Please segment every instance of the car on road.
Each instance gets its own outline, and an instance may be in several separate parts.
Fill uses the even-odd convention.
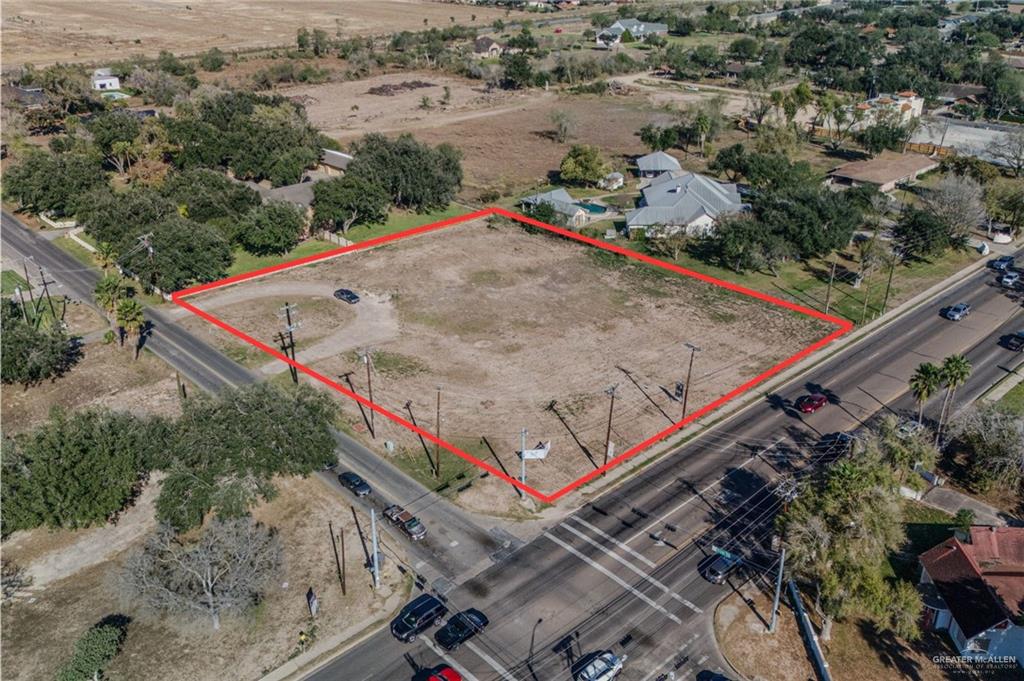
[[[1020,272],[1012,271],[1010,272],[1006,272],[1000,279],[1001,286],[1008,288],[1015,288],[1020,282],[1021,277]]]
[[[583,656],[571,668],[572,678],[576,681],[610,681],[619,675],[623,667],[623,660],[607,649]]]
[[[795,406],[800,413],[810,414],[814,413],[824,407],[828,402],[828,397],[819,393],[812,393],[807,395],[802,396],[795,401]]]
[[[969,304],[965,303],[959,303],[945,310],[944,316],[951,321],[960,321],[970,314],[971,308]]]
[[[742,557],[734,555],[723,555],[719,554],[706,566],[703,572],[703,576],[710,582],[714,584],[723,584],[742,564]]]
[[[422,594],[405,606],[391,623],[390,628],[392,634],[399,640],[407,643],[412,641],[421,633],[432,626],[439,626],[448,612],[447,606],[436,597],[430,594]]]
[[[1015,258],[1012,256],[1002,256],[990,262],[992,268],[998,271],[1007,271],[1011,269],[1015,262]]]
[[[444,626],[436,632],[434,637],[439,646],[448,651],[454,651],[464,642],[483,630],[489,624],[489,620],[481,611],[471,608],[453,615]]]
[[[1024,330],[1021,330],[1007,337],[1004,342],[1005,347],[1010,350],[1019,352],[1024,351]]]
[[[369,496],[372,492],[372,488],[357,474],[349,470],[338,475],[339,482],[354,493],[358,497]]]
[[[692,92],[698,92],[699,88],[696,86],[690,85],[686,85],[685,87],[684,85],[684,90]]]
[[[357,304],[360,300],[360,296],[350,289],[340,288],[335,290],[333,294],[335,298],[351,304]]]
[[[412,541],[418,541],[422,539],[426,536],[427,532],[426,528],[419,519],[398,505],[391,505],[384,509],[384,515],[392,524],[398,526]]]
[[[463,681],[463,677],[458,672],[448,665],[443,664],[430,670],[430,676],[427,677],[426,681]]]
[[[920,432],[925,428],[924,424],[915,419],[905,419],[896,427],[896,436],[902,439],[908,439]]]

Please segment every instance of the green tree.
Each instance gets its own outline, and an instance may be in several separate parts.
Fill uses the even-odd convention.
[[[894,236],[904,257],[928,257],[942,253],[952,245],[948,226],[937,216],[933,213],[910,206],[905,209],[893,229]]]
[[[226,65],[226,59],[224,53],[215,46],[209,50],[201,54],[199,58],[199,65],[204,71],[211,72],[218,72]]]
[[[120,301],[134,292],[134,288],[130,285],[118,274],[109,274],[103,276],[97,283],[94,289],[94,301],[109,314],[114,314]]]
[[[305,229],[305,217],[301,209],[287,202],[272,202],[263,206],[255,208],[242,219],[237,229],[237,241],[247,251],[256,255],[278,255],[288,252],[297,245]]]
[[[423,212],[447,207],[461,187],[463,175],[461,164],[461,152],[446,143],[435,148],[419,142],[410,134],[403,134],[393,140],[379,134],[370,134],[353,144],[351,151],[355,159],[349,164],[346,174],[361,178],[386,190],[395,206]]]
[[[745,147],[738,143],[720,150],[708,166],[711,171],[717,174],[724,173],[730,182],[736,182],[742,176],[746,175],[748,156]]]
[[[937,429],[937,441],[941,434],[945,421],[948,416],[957,389],[966,383],[972,371],[972,365],[964,355],[956,354],[945,358],[941,366],[941,374],[942,382],[946,389]]]
[[[1024,183],[1017,181],[1001,181],[993,183],[986,188],[985,195],[985,202],[988,214],[993,218],[1009,226],[1012,234],[1016,237],[1024,228]]]
[[[563,223],[553,205],[549,202],[538,202],[526,206],[524,210],[524,214],[529,217],[549,225],[564,226]]]
[[[608,164],[602,159],[599,147],[587,145],[573,145],[570,150],[560,163],[560,176],[563,181],[591,186],[600,181],[608,172]]]
[[[524,53],[516,53],[514,54],[503,54],[500,59],[503,75],[503,86],[508,89],[521,89],[533,82],[533,69],[528,56]]]
[[[141,347],[142,335],[145,324],[144,310],[141,304],[135,298],[125,298],[118,301],[115,312],[115,320],[121,331],[122,345],[125,338],[134,340],[133,349],[135,359],[137,359]]]
[[[550,119],[555,129],[555,140],[560,143],[565,143],[573,134],[575,127],[575,121],[571,113],[565,110],[559,109],[551,112]]]
[[[233,181],[220,172],[203,168],[194,168],[182,171],[170,173],[166,178],[161,189],[162,195],[177,207],[177,212],[191,220],[204,223],[220,218],[239,218],[262,204],[259,193],[246,185]]]
[[[127,171],[138,152],[138,147],[135,143],[141,132],[141,123],[133,113],[122,109],[97,114],[86,126],[93,138],[93,142],[106,159],[122,174]]]
[[[729,46],[728,51],[730,56],[734,59],[744,62],[752,61],[758,58],[761,53],[761,47],[760,43],[756,38],[749,36],[743,36],[732,41]]]
[[[670,148],[676,145],[679,138],[678,129],[672,126],[666,127],[662,127],[651,124],[647,124],[639,130],[638,135],[645,146],[652,151],[662,151]]]
[[[902,152],[906,135],[904,127],[891,122],[879,121],[861,130],[858,134],[858,140],[865,151],[872,156],[887,150],[898,152]]]
[[[56,324],[45,325],[25,322],[25,312],[20,305],[8,299],[0,301],[0,375],[4,384],[18,383],[26,388],[62,374],[72,366],[77,357],[72,351],[67,334]]]
[[[150,226],[177,214],[174,203],[161,195],[157,189],[135,185],[127,191],[115,194],[109,186],[103,186],[92,190],[80,198],[76,215],[80,224],[84,226],[86,233],[100,243],[107,243],[117,252],[125,254],[138,246],[137,237],[147,232]]]
[[[137,275],[144,285],[171,292],[192,284],[212,281],[223,277],[232,259],[230,247],[226,239],[212,227],[174,216],[150,226],[149,248],[137,249],[131,253],[126,250],[123,259],[126,268]]]
[[[45,423],[30,432],[5,441],[2,453],[3,475],[0,479],[4,501],[1,509],[4,536],[15,530],[41,527],[75,529],[104,523],[127,506],[135,496],[148,468],[148,460],[166,444],[165,423],[156,419],[143,419],[130,414],[91,409],[70,413],[56,408]]]
[[[361,224],[383,223],[387,218],[392,199],[387,190],[379,184],[358,175],[347,173],[343,176],[320,182],[314,185],[313,220],[315,224],[330,231],[341,230],[344,235],[354,226]]]
[[[167,460],[159,464],[167,473],[156,505],[158,517],[181,531],[201,524],[207,513],[214,511],[222,518],[243,516],[258,499],[270,499],[277,493],[272,479],[278,475],[307,475],[336,460],[332,426],[337,407],[328,395],[304,385],[287,391],[267,383],[223,391],[216,396],[197,395],[184,403],[182,416],[176,424],[167,452]]]
[[[102,623],[91,628],[76,642],[73,657],[57,672],[57,681],[99,681],[103,676],[103,671],[120,651],[126,636],[126,629],[122,626]]]
[[[927,401],[938,392],[942,384],[942,371],[940,367],[934,364],[926,362],[919,365],[910,379],[909,386],[912,394],[919,407],[918,421],[923,422],[923,410]]]
[[[950,434],[967,447],[975,486],[981,490],[993,483],[1017,494],[1020,499],[1024,482],[1024,420],[1018,415],[1002,410],[998,404],[971,405],[959,413],[950,424]]]
[[[163,50],[159,52],[156,62],[157,69],[172,76],[181,77],[192,73],[193,68],[181,60],[170,51]]]
[[[59,216],[75,215],[84,195],[96,188],[107,185],[107,177],[103,171],[100,159],[90,155],[74,152],[53,155],[39,150],[24,155],[20,163],[9,168],[4,177],[3,190],[5,195],[16,200],[26,209],[36,213],[49,211]]]

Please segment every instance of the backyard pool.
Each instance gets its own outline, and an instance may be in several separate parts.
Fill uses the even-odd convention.
[[[607,207],[599,204],[588,202],[578,202],[578,205],[582,207],[586,212],[593,214],[602,214],[608,211]]]

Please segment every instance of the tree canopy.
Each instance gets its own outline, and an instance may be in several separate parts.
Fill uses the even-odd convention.
[[[107,185],[107,180],[100,158],[86,153],[75,152],[52,154],[41,151],[34,151],[26,154],[22,161],[7,170],[4,178],[3,189],[5,195],[16,200],[25,208],[35,213],[51,212],[59,216],[75,215],[82,199],[89,191]]]
[[[288,202],[273,202],[253,209],[241,219],[237,227],[236,238],[245,250],[256,255],[272,255],[286,253],[296,246],[305,228],[305,218],[302,210]]]
[[[602,157],[599,147],[588,145],[573,145],[561,162],[559,170],[561,179],[569,183],[587,185],[593,185],[600,181],[608,172],[609,167]]]
[[[38,324],[30,312],[27,321],[25,311],[21,305],[9,299],[5,299],[0,302],[0,370],[3,384],[19,383],[26,387],[37,384],[45,380],[62,374],[72,366],[77,357],[71,346],[67,335],[56,323],[43,324],[41,319]]]
[[[463,177],[460,152],[448,143],[433,147],[416,140],[412,135],[407,133],[393,139],[376,133],[367,135],[353,145],[351,152],[354,157],[345,174],[365,180],[385,189],[395,206],[423,212],[447,207],[461,187]]]
[[[233,258],[228,240],[212,227],[174,215],[150,226],[145,241],[149,246],[138,248],[128,240],[121,242],[121,261],[127,270],[135,274],[145,286],[158,288],[169,292],[178,290],[194,283],[212,281],[224,277]]]
[[[357,225],[382,222],[387,218],[388,208],[393,199],[385,188],[364,177],[347,173],[343,176],[319,182],[313,186],[314,198],[314,223],[331,231],[340,230],[346,234],[350,228]]]

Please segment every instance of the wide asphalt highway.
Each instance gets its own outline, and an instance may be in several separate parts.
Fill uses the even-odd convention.
[[[730,676],[711,639],[710,619],[717,603],[733,586],[714,586],[699,576],[698,567],[714,545],[745,555],[754,567],[768,571],[775,565],[770,546],[772,520],[782,501],[772,491],[779,477],[831,459],[838,452],[819,444],[822,434],[855,430],[882,412],[916,416],[916,406],[907,392],[907,379],[921,361],[941,362],[949,354],[965,353],[975,367],[970,381],[956,393],[958,405],[970,401],[1024,361],[1024,356],[1001,347],[1000,339],[1024,328],[1021,297],[994,285],[996,275],[989,270],[973,274],[951,290],[909,312],[871,336],[847,348],[709,432],[653,464],[621,486],[597,497],[564,521],[553,524],[511,556],[445,595],[452,610],[474,607],[486,612],[492,625],[451,655],[439,650],[429,631],[412,644],[398,643],[386,628],[310,674],[307,681],[400,681],[425,678],[427,670],[442,663],[451,664],[470,681],[503,680],[557,681],[569,679],[572,659],[605,648],[627,657],[623,681]],[[817,390],[830,397],[830,404],[813,415],[801,415],[791,407],[796,397]],[[968,301],[974,310],[963,322],[952,322],[940,317],[940,308]],[[941,396],[930,403],[926,418],[936,413]],[[754,578],[770,582],[767,571]]]

